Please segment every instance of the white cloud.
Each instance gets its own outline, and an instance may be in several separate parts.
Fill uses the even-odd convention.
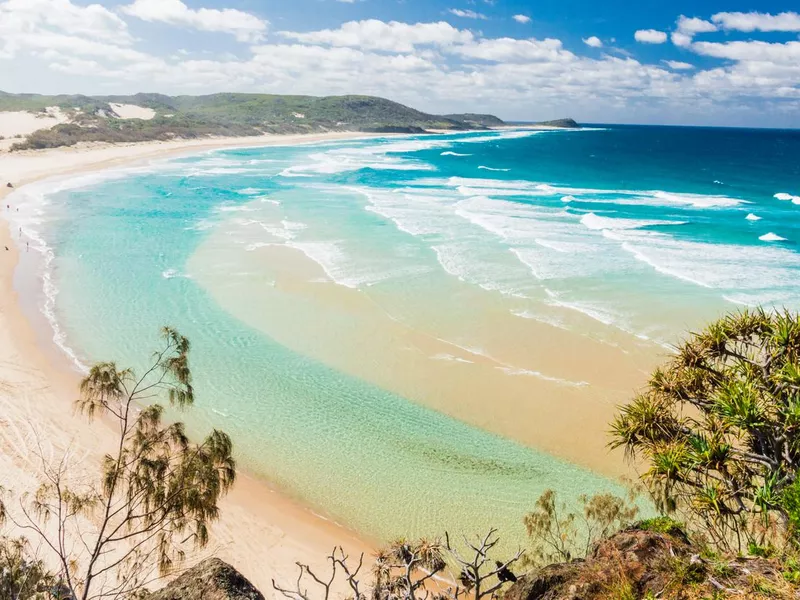
[[[449,13],[459,17],[464,18],[486,20],[489,18],[485,15],[471,10],[465,10],[453,8],[447,10]]]
[[[691,18],[681,15],[678,19],[676,25],[679,32],[692,36],[699,33],[707,33],[717,31],[717,27],[714,23],[695,17]]]
[[[745,13],[741,12],[721,12],[712,16],[712,20],[724,29],[746,32],[760,31],[765,32],[800,32],[800,14],[793,12],[786,12],[775,15],[756,12]]]
[[[23,91],[22,80],[54,87],[74,81],[113,93],[127,93],[146,88],[171,93],[207,93],[215,91],[248,91],[321,95],[355,93],[381,95],[426,110],[454,111],[479,109],[523,118],[527,110],[537,111],[529,117],[570,114],[586,120],[657,119],[694,111],[696,122],[750,109],[754,120],[766,115],[789,115],[786,122],[798,125],[789,108],[800,106],[800,40],[783,44],[758,41],[715,43],[693,41],[693,36],[709,29],[700,19],[679,21],[672,35],[673,42],[718,64],[708,69],[677,61],[645,64],[632,57],[566,50],[559,39],[490,38],[443,22],[414,24],[373,20],[348,22],[337,28],[303,32],[281,32],[282,41],[250,45],[248,55],[239,57],[210,50],[188,56],[178,51],[163,57],[145,51],[147,40],[134,40],[119,17],[96,5],[82,7],[67,0],[0,0],[0,59],[15,58],[2,64],[3,87]],[[583,41],[591,48],[602,42],[593,35]],[[80,34],[71,33],[69,27],[80,28]]]
[[[665,32],[652,29],[646,30],[639,30],[635,32],[634,37],[637,42],[652,44],[661,44],[667,41],[667,35]]]
[[[180,0],[135,0],[132,4],[120,7],[121,12],[149,22],[161,22],[208,32],[218,32],[234,35],[237,40],[243,42],[256,42],[262,40],[268,27],[268,22],[248,13],[234,9],[225,8],[220,10],[204,8],[192,9]]]
[[[128,32],[126,23],[115,14],[99,4],[93,4],[84,7],[75,5],[68,0],[7,0],[0,3],[0,30],[10,36],[16,34],[28,34],[40,29],[48,31],[59,30],[87,39],[100,40],[117,44],[129,43],[133,40]],[[0,35],[0,44],[8,39]]]
[[[303,33],[284,31],[279,34],[285,38],[308,44],[322,44],[340,47],[347,47],[394,52],[412,52],[419,46],[444,46],[471,42],[474,34],[465,30],[460,30],[445,22],[408,24],[394,21],[388,23],[374,19],[368,20],[347,22],[337,29],[329,29]]]
[[[686,48],[692,45],[693,37],[690,35],[676,31],[671,34],[671,40],[673,44],[679,47]]]
[[[591,36],[582,40],[585,45],[595,48],[599,48],[603,47],[603,42],[596,36]]]
[[[517,14],[512,17],[516,22],[523,24],[526,24],[531,22],[531,17],[521,14]]]
[[[561,41],[556,39],[546,39],[542,40],[532,39],[523,40],[512,38],[498,38],[494,39],[485,39],[472,43],[453,47],[451,51],[465,57],[475,58],[487,61],[507,63],[566,62],[574,59],[575,55],[563,49]]]
[[[690,70],[695,69],[695,66],[689,63],[678,61],[666,60],[665,63],[670,69],[678,71]]]
[[[735,41],[724,43],[700,42],[692,43],[692,50],[699,54],[719,58],[738,61],[755,62],[778,64],[800,64],[800,42],[795,41],[784,43],[771,43],[760,41]]]

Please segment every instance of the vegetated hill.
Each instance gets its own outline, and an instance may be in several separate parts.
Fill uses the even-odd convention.
[[[487,127],[497,127],[505,125],[505,122],[493,115],[488,114],[463,113],[465,114],[452,114],[444,115],[444,117],[450,119],[467,123],[476,127],[476,128]]]
[[[564,119],[559,119],[535,123],[535,125],[550,127],[567,128],[579,128],[580,126],[576,121],[570,118],[562,118]]]
[[[451,117],[428,114],[386,99],[368,96],[336,96],[324,97],[226,93],[201,96],[169,96],[158,94],[138,94],[131,96],[46,96],[30,94],[8,94],[0,92],[0,111],[41,111],[50,106],[57,106],[70,116],[72,122],[32,133],[24,142],[15,145],[15,149],[42,148],[69,145],[84,141],[127,142],[213,136],[253,136],[265,133],[301,133],[335,131],[422,133],[428,129],[462,130],[483,128],[487,126]],[[150,120],[118,118],[110,104],[130,104],[153,109],[156,115]],[[489,115],[474,115],[494,124],[502,124],[501,120]]]

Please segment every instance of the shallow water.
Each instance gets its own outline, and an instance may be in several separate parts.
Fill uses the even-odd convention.
[[[544,489],[555,488],[565,497],[620,488],[608,479],[467,423],[503,432],[508,406],[482,390],[463,390],[463,415],[459,405],[460,381],[486,381],[511,395],[526,420],[554,397],[622,400],[648,366],[635,363],[637,354],[657,356],[685,330],[743,303],[800,306],[800,171],[796,160],[800,139],[797,133],[614,126],[580,131],[486,133],[385,139],[298,147],[219,151],[60,185],[21,190],[31,198],[17,219],[37,247],[49,254],[45,309],[59,328],[62,343],[83,363],[102,358],[137,364],[153,347],[158,327],[168,322],[191,339],[199,405],[187,419],[195,431],[217,426],[233,434],[242,463],[328,516],[376,538],[500,527],[513,542],[523,538],[521,518]],[[613,375],[590,368],[595,352],[632,363]],[[587,356],[542,348],[550,342],[561,351],[574,342]],[[532,419],[519,430],[548,427]],[[599,432],[606,423],[589,423]]]

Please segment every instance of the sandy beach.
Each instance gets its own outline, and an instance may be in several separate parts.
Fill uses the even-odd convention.
[[[2,218],[0,225],[0,460],[1,484],[17,493],[35,490],[42,457],[49,461],[68,454],[74,463],[93,475],[102,455],[113,441],[112,431],[100,423],[91,424],[74,414],[73,406],[80,374],[52,348],[41,347],[40,337],[26,318],[14,286],[14,274],[20,253],[9,231],[8,222]],[[271,580],[290,581],[295,577],[297,560],[324,569],[325,557],[335,545],[341,545],[353,555],[373,552],[374,544],[321,517],[246,474],[240,473],[236,486],[222,504],[221,519],[214,527],[210,544],[202,555],[215,555],[233,564],[267,595],[271,597]],[[216,148],[300,143],[360,137],[365,134],[342,133],[304,136],[267,136],[256,138],[211,139],[123,145],[98,145],[19,153],[0,153],[0,197],[4,206],[13,189],[5,186],[10,181],[16,188],[45,178],[116,167],[127,164]]]

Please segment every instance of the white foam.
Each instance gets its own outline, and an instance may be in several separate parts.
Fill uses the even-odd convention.
[[[445,151],[440,154],[442,156],[446,156],[465,157],[472,156],[472,154],[463,153],[459,153],[452,151]]]
[[[790,201],[796,204],[800,204],[800,196],[796,196],[786,193],[776,193],[773,198],[783,201]]]
[[[561,329],[568,330],[568,328],[564,322],[564,321],[556,317],[549,316],[527,310],[512,309],[510,312],[515,316],[529,320],[533,320]]]
[[[247,205],[224,204],[216,207],[219,212],[252,212],[256,210],[255,208]]]
[[[772,232],[763,235],[759,237],[759,240],[764,241],[771,242],[782,241],[786,241],[786,239]]]
[[[440,353],[435,355],[431,356],[431,359],[438,360],[454,362],[470,364],[474,364],[472,361],[446,353]]]
[[[599,216],[594,213],[587,213],[581,219],[581,223],[586,227],[593,230],[614,230],[635,229],[652,226],[661,226],[684,225],[686,222],[659,220],[642,220],[605,217]]]
[[[538,371],[527,369],[503,366],[495,368],[512,376],[529,376],[562,385],[573,387],[582,387],[590,385],[585,381],[576,382],[546,375]]]
[[[745,218],[746,220],[751,221],[758,221],[762,218],[752,213],[749,213]]]
[[[780,247],[768,247],[752,245],[718,244],[674,239],[668,235],[639,230],[605,231],[604,235],[621,243],[621,248],[659,272],[707,288],[724,290],[728,293],[755,290],[773,290],[785,288],[787,282],[796,280],[800,265],[800,258],[796,253]]]
[[[499,172],[508,172],[512,169],[506,168],[494,168],[486,166],[481,165],[477,167],[479,170],[483,170]]]
[[[261,194],[265,191],[264,190],[255,188],[243,188],[245,189],[236,190],[236,193],[243,195],[256,195]]]
[[[669,192],[660,190],[637,190],[580,188],[521,180],[505,180],[457,177],[451,177],[446,179],[422,179],[417,181],[417,185],[430,186],[442,186],[455,188],[463,195],[474,195],[483,194],[491,196],[553,196],[562,195],[562,201],[566,202],[579,201],[583,203],[615,204],[637,206],[668,206],[689,207],[701,209],[722,208],[731,208],[748,202],[744,200],[725,196]]]

